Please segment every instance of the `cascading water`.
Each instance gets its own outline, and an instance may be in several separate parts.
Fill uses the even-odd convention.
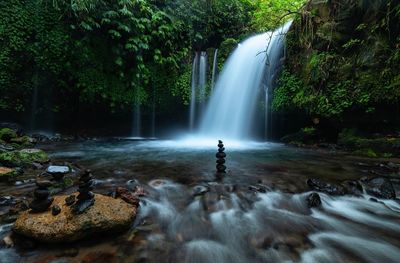
[[[199,57],[197,52],[193,61],[192,70],[191,92],[190,109],[190,119],[189,124],[191,132],[192,131],[194,127],[195,116],[196,104],[196,91],[198,76],[198,69],[197,71],[198,65],[198,63]]]
[[[240,45],[237,48],[229,58],[218,80],[204,117],[201,122],[199,132],[202,137],[211,137],[236,140],[251,139],[252,124],[258,98],[265,73],[270,74],[275,74],[274,65],[279,65],[283,48],[282,40],[283,36],[288,30],[291,24],[290,22],[275,31],[265,33],[249,38]],[[273,79],[271,76],[266,79]]]
[[[268,44],[267,55],[267,66],[263,83],[264,83],[265,101],[265,121],[264,126],[265,134],[265,138],[269,138],[271,133],[272,126],[271,123],[270,96],[275,87],[284,62],[285,56],[285,49],[284,36],[288,30],[292,22],[289,22],[283,27],[275,31],[273,36]]]
[[[196,54],[193,62],[192,71],[191,95],[190,108],[190,120],[189,122],[190,130],[193,130],[196,122],[196,119],[202,116],[204,112],[205,105],[206,99],[207,75],[207,53],[204,51],[200,52],[196,52]],[[197,107],[197,112],[195,111]]]
[[[199,64],[199,94],[200,108],[199,115],[200,119],[203,116],[205,108],[206,98],[207,75],[207,53],[203,51],[201,53]]]
[[[216,49],[214,53],[213,64],[212,73],[211,88],[211,93],[210,91],[211,95],[214,88],[218,72],[218,49]]]

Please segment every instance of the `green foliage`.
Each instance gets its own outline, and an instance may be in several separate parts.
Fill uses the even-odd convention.
[[[17,136],[16,132],[12,129],[8,128],[3,128],[1,129],[0,130],[0,140],[8,142],[17,137]]]
[[[275,110],[290,107],[301,109],[311,114],[332,119],[341,122],[354,112],[362,113],[363,118],[367,120],[376,109],[389,105],[400,105],[400,58],[399,43],[400,32],[397,26],[400,22],[400,18],[394,12],[400,5],[394,1],[378,1],[374,4],[359,0],[346,1],[342,0],[335,0],[330,3],[316,2],[311,2],[301,10],[288,34],[288,57],[285,71],[281,76],[278,87],[275,91],[273,105]],[[369,16],[357,15],[368,12]]]
[[[298,13],[300,8],[308,1],[306,0],[256,0],[255,3],[256,10],[253,15],[253,24],[254,28],[258,31],[266,31],[275,29],[281,25],[288,20],[293,19],[294,15]]]

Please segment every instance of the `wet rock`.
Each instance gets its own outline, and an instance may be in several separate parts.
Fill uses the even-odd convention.
[[[37,187],[34,192],[34,199],[29,205],[33,213],[43,212],[47,210],[51,205],[53,201],[53,197],[50,197],[50,191],[47,189],[53,184],[49,181],[45,180],[39,181],[41,180],[37,180],[36,183]]]
[[[12,196],[1,196],[0,199],[0,206],[10,206],[16,203],[15,198]]]
[[[9,248],[14,247],[14,243],[10,235],[5,236],[2,240],[2,242],[6,248]]]
[[[47,135],[39,134],[34,134],[30,137],[34,138],[37,142],[46,142],[50,141],[49,137],[45,136]]]
[[[120,198],[126,202],[133,205],[133,206],[138,207],[139,205],[139,200],[138,196],[131,192],[127,189],[126,188],[118,187],[116,190],[116,198]]]
[[[352,180],[347,180],[341,183],[341,184],[344,188],[347,194],[358,196],[361,196],[363,193],[363,189],[361,185],[358,181]]]
[[[104,233],[112,233],[129,228],[136,214],[136,208],[122,200],[96,194],[96,201],[91,208],[80,214],[75,214],[70,207],[65,204],[65,198],[68,196],[56,196],[53,203],[61,208],[61,212],[58,216],[53,216],[50,211],[39,213],[29,213],[26,211],[19,216],[13,227],[14,232],[31,238],[45,242],[69,242],[81,239],[95,234]]]
[[[193,187],[192,191],[192,195],[195,196],[199,196],[203,195],[209,191],[209,188],[205,186],[201,185],[199,185],[194,187]]]
[[[58,205],[54,205],[53,207],[52,205],[52,215],[55,216],[59,214],[60,214],[61,210],[61,209]]]
[[[94,198],[94,194],[90,191],[93,190],[93,180],[91,172],[91,170],[86,170],[80,177],[79,182],[80,180],[80,182],[78,190],[79,194],[77,197],[78,200],[72,207],[75,212],[75,213],[80,214],[84,212],[89,208],[94,205],[95,200]]]
[[[75,196],[76,195],[71,195],[66,198],[65,199],[65,204],[68,206],[70,206],[74,204],[76,199]]]
[[[364,188],[367,193],[375,197],[385,199],[394,199],[396,198],[396,194],[392,184],[389,179],[383,178],[377,177],[379,178],[368,179],[370,180],[364,180],[362,183]]]
[[[308,207],[312,208],[315,207],[319,207],[321,205],[321,201],[320,197],[318,193],[312,193],[309,195],[308,196],[306,200],[307,200]]]
[[[64,166],[52,165],[47,168],[46,172],[50,174],[57,180],[61,180],[64,176],[70,172],[70,168],[68,166]]]
[[[313,178],[307,180],[307,185],[313,190],[317,191],[324,192],[331,195],[344,195],[345,193],[343,187],[336,185],[327,183],[323,181],[318,179]]]

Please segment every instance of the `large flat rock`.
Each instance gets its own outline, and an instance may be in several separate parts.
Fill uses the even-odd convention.
[[[94,234],[103,233],[111,233],[129,228],[136,214],[137,208],[120,199],[116,199],[96,193],[95,198],[95,204],[83,213],[78,215],[72,213],[71,208],[64,203],[67,196],[55,196],[53,205],[58,205],[61,209],[61,213],[55,216],[51,214],[51,209],[42,213],[30,213],[30,211],[26,211],[21,214],[15,223],[13,231],[19,234],[38,240],[45,242],[69,242],[84,238]]]

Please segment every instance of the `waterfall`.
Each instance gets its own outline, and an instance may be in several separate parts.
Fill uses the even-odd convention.
[[[200,104],[199,119],[203,116],[205,109],[207,94],[206,95],[207,77],[207,54],[204,50],[203,52],[202,50],[199,63],[199,84],[198,82],[199,88],[199,98]]]
[[[205,109],[207,94],[206,90],[207,86],[207,53],[204,51],[200,52],[196,52],[192,67],[192,77],[191,90],[190,113],[190,117],[189,124],[190,130],[193,130],[196,123],[196,119],[201,117],[204,113]],[[195,111],[197,107],[197,112]]]
[[[265,138],[269,138],[271,134],[272,128],[272,119],[270,105],[271,105],[270,101],[272,93],[275,87],[284,62],[285,54],[285,46],[284,35],[288,30],[292,22],[288,22],[288,23],[274,32],[273,36],[270,40],[268,46],[266,62],[267,60],[267,65],[264,80],[265,104],[265,119],[264,124]]]
[[[194,126],[195,117],[196,103],[196,91],[198,76],[198,72],[197,67],[198,69],[198,65],[199,57],[197,52],[193,61],[192,70],[191,92],[190,109],[190,118],[189,122],[190,130],[193,130]]]
[[[268,92],[268,83],[266,83],[266,90],[261,90],[265,74],[274,74],[273,65],[277,65],[281,57],[283,46],[277,44],[282,42],[283,35],[287,32],[291,24],[290,22],[277,30],[257,35],[246,40],[238,46],[228,59],[221,74],[220,75],[216,84],[207,109],[200,125],[199,132],[201,136],[236,140],[251,139],[251,134],[254,129],[253,124],[253,120],[260,92]],[[267,76],[266,79],[274,79],[274,76]],[[266,104],[266,108],[270,107]]]
[[[212,94],[215,84],[218,71],[218,49],[216,49],[214,53],[213,63],[212,74],[211,87],[211,91],[210,93]]]

